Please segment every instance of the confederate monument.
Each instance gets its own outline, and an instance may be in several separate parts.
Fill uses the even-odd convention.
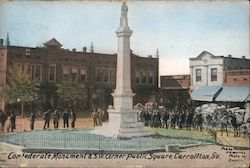
[[[119,138],[127,138],[139,136],[145,136],[152,135],[155,133],[145,130],[143,123],[137,121],[137,112],[133,108],[133,98],[134,94],[131,89],[131,75],[130,42],[130,38],[132,34],[132,29],[131,31],[128,25],[128,20],[127,16],[128,8],[125,2],[123,2],[121,9],[120,25],[116,32],[118,39],[117,64],[116,84],[116,88],[113,94],[112,94],[114,102],[114,107],[108,109],[109,117],[109,123],[104,123],[102,127],[97,127],[92,133],[110,137]]]

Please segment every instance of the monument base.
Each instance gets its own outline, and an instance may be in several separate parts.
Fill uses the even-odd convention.
[[[103,125],[101,126],[95,127],[95,128],[91,133],[108,137],[119,138],[130,138],[134,137],[145,136],[156,135],[156,132],[153,132],[145,128],[143,123],[141,122],[137,122],[137,113],[135,110],[131,109],[108,109],[109,117],[109,122],[107,123],[103,123]]]

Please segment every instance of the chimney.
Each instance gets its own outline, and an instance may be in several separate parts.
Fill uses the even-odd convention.
[[[76,48],[74,48],[73,47],[72,52],[76,52]]]
[[[245,59],[247,57],[243,56],[242,55],[242,59]]]
[[[232,55],[230,54],[229,53],[228,58],[232,58]]]
[[[3,39],[0,39],[0,47],[3,47],[4,41]]]
[[[87,47],[84,46],[83,49],[83,53],[87,53]]]

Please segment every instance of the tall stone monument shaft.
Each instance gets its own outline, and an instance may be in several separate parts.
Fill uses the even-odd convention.
[[[117,59],[117,65],[116,84],[116,88],[114,93],[112,94],[114,98],[114,107],[115,109],[126,108],[132,109],[133,105],[133,96],[136,95],[132,93],[131,86],[131,69],[130,48],[130,38],[132,34],[132,30],[128,27],[128,23],[127,14],[128,9],[125,3],[122,4],[121,12],[120,25],[116,32],[118,38]]]
[[[127,138],[141,136],[153,135],[154,133],[150,131],[145,130],[143,123],[137,121],[137,112],[133,108],[133,98],[134,94],[131,89],[131,69],[130,46],[130,38],[132,34],[132,29],[131,31],[128,25],[128,20],[127,16],[128,8],[124,1],[121,8],[121,12],[120,25],[116,32],[118,39],[117,64],[116,85],[116,89],[112,95],[114,99],[114,107],[108,109],[109,117],[109,123],[103,123],[102,127],[98,127],[91,133],[117,138]]]

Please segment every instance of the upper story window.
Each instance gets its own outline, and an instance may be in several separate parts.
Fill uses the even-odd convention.
[[[103,82],[103,69],[101,68],[96,68],[96,82],[99,83]]]
[[[146,84],[147,80],[146,72],[144,70],[142,71],[141,72],[141,82],[142,84]]]
[[[40,81],[42,78],[42,66],[40,65],[35,65],[35,79]]]
[[[149,71],[148,74],[148,84],[153,84],[154,83],[153,76],[153,71]]]
[[[211,81],[217,81],[217,68],[212,68],[211,71]]]
[[[28,55],[29,56],[31,52],[31,51],[28,47],[25,51],[25,55]]]
[[[110,69],[110,83],[115,83],[116,77],[116,70],[114,69]]]
[[[14,66],[17,71],[21,71],[23,74],[22,64],[20,63],[16,63]]]
[[[78,79],[78,69],[76,68],[72,68],[71,71],[71,75],[72,81],[77,81]]]
[[[109,70],[108,69],[104,69],[104,83],[109,83]]]
[[[25,74],[29,76],[30,78],[31,74],[31,66],[32,68],[31,64],[25,64]]]
[[[68,80],[69,78],[69,76],[70,72],[69,67],[63,67],[63,80]]]
[[[81,68],[80,71],[79,81],[84,82],[85,82],[87,78],[86,75],[87,77],[87,72],[86,68]]]
[[[56,65],[54,64],[50,64],[49,67],[49,74],[48,76],[49,78],[48,77],[49,81],[55,81],[56,79]]]
[[[42,65],[40,64],[24,64],[18,63],[14,65],[16,70],[17,70],[25,74],[32,80],[36,80],[41,81],[42,79]]]
[[[135,78],[136,84],[138,84],[140,83],[140,72],[137,70],[136,69],[135,76],[136,80]]]
[[[196,82],[198,82],[202,80],[201,71],[201,69],[196,69]]]

